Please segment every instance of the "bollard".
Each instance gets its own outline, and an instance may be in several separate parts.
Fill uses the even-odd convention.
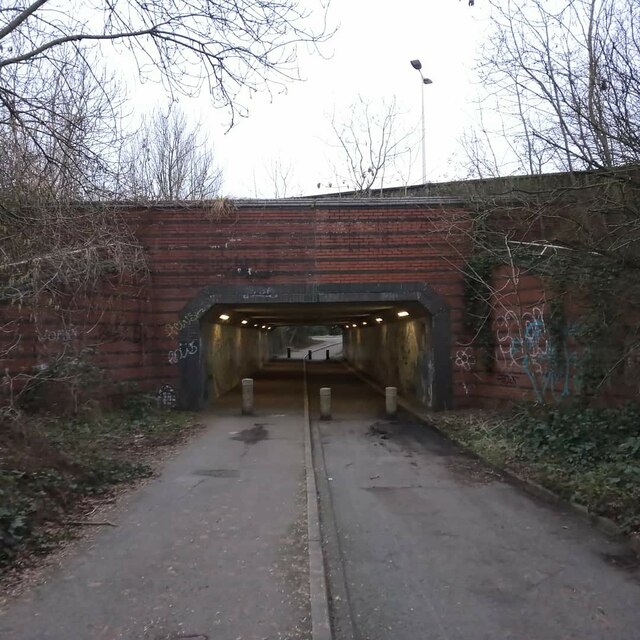
[[[324,387],[320,389],[320,418],[323,420],[331,420],[331,388]]]
[[[254,412],[254,400],[253,385],[254,381],[250,378],[242,378],[242,415],[252,415]]]
[[[397,413],[397,387],[385,387],[385,405],[386,413],[387,417],[392,418],[396,417]]]
[[[312,360],[312,352],[310,349],[308,352],[308,359],[311,360]]]
[[[290,359],[291,357],[291,349],[289,346],[287,349],[287,358]]]
[[[330,351],[328,348],[326,351],[326,360],[330,360]]]

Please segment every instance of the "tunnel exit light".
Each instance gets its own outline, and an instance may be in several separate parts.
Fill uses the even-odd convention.
[[[409,315],[409,312],[407,311],[401,311],[397,313],[398,317],[405,317]]]
[[[221,314],[218,318],[224,321],[225,321],[229,320],[230,316],[226,314]]]

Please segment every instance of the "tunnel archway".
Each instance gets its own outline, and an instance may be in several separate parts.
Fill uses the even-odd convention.
[[[179,338],[181,343],[191,349],[192,355],[179,361],[180,377],[178,393],[178,404],[182,409],[197,410],[205,406],[207,394],[207,378],[205,356],[201,342],[201,318],[213,307],[219,305],[249,305],[267,307],[316,304],[331,305],[378,303],[417,303],[426,310],[431,319],[431,329],[433,356],[431,365],[434,371],[423,371],[424,376],[433,375],[431,408],[436,410],[452,408],[451,361],[451,333],[448,307],[439,294],[426,284],[412,283],[366,284],[355,284],[289,285],[285,284],[245,285],[214,285],[204,288],[185,305],[181,315]]]

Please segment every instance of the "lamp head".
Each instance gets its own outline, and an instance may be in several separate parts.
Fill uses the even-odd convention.
[[[414,60],[412,60],[410,61],[413,68],[417,70],[421,70],[422,66],[420,60],[418,59]]]
[[[432,84],[434,82],[431,79],[427,78],[423,78],[423,83],[426,85]]]

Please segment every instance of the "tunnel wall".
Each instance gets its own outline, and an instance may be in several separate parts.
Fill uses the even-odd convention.
[[[202,343],[205,356],[206,377],[207,379],[205,397],[208,399],[215,398],[236,386],[243,377],[249,377],[256,371],[262,367],[269,358],[269,350],[268,335],[260,331],[215,323],[213,324],[205,323],[202,329]]]
[[[371,377],[382,386],[396,386],[400,394],[414,399],[431,409],[433,402],[433,351],[431,323],[429,318],[382,325],[374,327],[359,327],[346,330],[344,340],[346,358],[353,366]]]

